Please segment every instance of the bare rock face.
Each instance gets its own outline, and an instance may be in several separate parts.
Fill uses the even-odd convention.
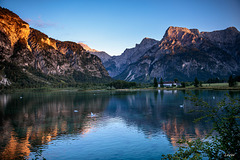
[[[20,39],[24,39],[23,40],[27,41],[29,33],[30,33],[30,29],[28,24],[19,18],[17,15],[10,11],[6,9],[2,9],[1,7],[0,13],[1,25],[0,31],[6,34],[8,37],[11,43],[11,47],[12,46]]]
[[[225,43],[234,44],[236,41],[239,35],[239,31],[234,27],[230,27],[224,30],[209,32],[201,32],[201,36],[210,40],[210,41],[215,43],[215,44],[219,43],[221,44]]]
[[[209,40],[210,41],[215,45],[221,49],[225,51],[230,54],[234,54],[232,55],[237,57],[235,58],[239,58],[240,54],[240,35],[238,30],[234,27],[230,27],[226,29],[225,30],[209,32],[201,32],[201,34],[200,36],[204,38]]]
[[[63,42],[51,38],[39,31],[29,27],[29,25],[12,12],[4,8],[0,8],[0,66],[1,72],[5,74],[6,78],[8,78],[12,81],[18,83],[19,76],[23,79],[27,80],[34,84],[35,82],[49,84],[49,81],[56,82],[63,82],[67,83],[74,82],[80,82],[92,80],[93,81],[97,79],[98,81],[105,80],[110,78],[101,61],[98,57],[89,53],[79,44],[72,42]]]
[[[231,74],[240,75],[240,62],[239,64],[240,56],[240,33],[236,28],[232,27],[226,29],[226,30],[210,32],[200,32],[196,29],[190,29],[179,27],[169,27],[161,41],[156,41],[156,43],[142,53],[138,53],[142,55],[138,59],[138,60],[125,66],[123,71],[114,78],[121,79],[129,81],[150,82],[154,77],[161,78],[161,77],[165,80],[172,80],[176,78],[181,81],[192,81],[196,76],[201,80],[206,80],[215,77],[227,79]],[[108,71],[110,70],[106,67]]]
[[[101,59],[102,63],[104,63],[110,59],[112,57],[110,55],[103,51],[99,51],[91,48],[87,45],[83,43],[77,43],[79,44],[87,51],[92,54],[97,56]]]
[[[96,52],[89,52],[94,55],[95,55],[100,58],[103,64],[110,59],[111,59],[111,56],[105,52],[103,51],[98,51]]]
[[[88,45],[80,42],[77,44],[80,44],[86,51],[93,52],[101,52],[99,51],[98,51],[89,47]]]
[[[111,77],[114,77],[118,75],[124,71],[129,65],[138,61],[140,57],[142,57],[144,53],[157,43],[157,41],[153,39],[149,38],[144,38],[141,42],[140,44],[135,44],[137,45],[133,48],[127,49],[119,56],[114,56],[107,61],[106,60],[103,64]]]

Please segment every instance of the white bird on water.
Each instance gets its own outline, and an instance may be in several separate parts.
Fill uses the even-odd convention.
[[[78,110],[74,110],[75,113],[79,111]]]
[[[181,108],[185,107],[184,106],[184,104],[180,105]]]
[[[91,117],[95,117],[96,115],[97,114],[93,114],[91,111]]]

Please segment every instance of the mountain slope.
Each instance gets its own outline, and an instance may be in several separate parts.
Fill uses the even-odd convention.
[[[158,42],[157,41],[153,39],[148,38],[144,38],[141,42],[140,44],[135,44],[137,45],[133,48],[127,49],[119,56],[114,56],[107,61],[103,63],[108,72],[111,77],[114,77],[118,75],[126,69],[129,65],[138,61],[141,56],[154,45]]]
[[[239,52],[240,34],[235,27],[231,27],[221,31],[207,32],[200,32],[196,29],[190,29],[179,27],[169,27],[166,32],[162,40],[158,42],[143,53],[141,57],[135,62],[129,64],[124,71],[117,75],[115,78],[130,81],[150,82],[154,77],[163,78],[166,80],[172,80],[176,78],[181,81],[192,81],[196,76],[201,80],[206,80],[213,77],[228,78],[229,75],[233,74],[240,75]]]
[[[51,38],[39,31],[29,27],[29,25],[12,12],[4,8],[0,8],[0,69],[3,77],[14,83],[22,85],[29,84],[49,84],[57,82],[68,83],[73,83],[77,82],[109,80],[110,78],[101,61],[98,57],[85,51],[82,46],[73,42],[62,42]]]
[[[103,51],[98,51],[94,49],[92,49],[87,45],[83,43],[77,43],[79,44],[87,51],[94,55],[98,56],[100,58],[103,63],[104,63],[110,59],[112,57],[110,55]]]

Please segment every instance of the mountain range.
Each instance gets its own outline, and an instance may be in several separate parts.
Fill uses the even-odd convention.
[[[49,37],[45,34],[35,29],[29,27],[28,23],[22,20],[19,16],[5,8],[0,8],[0,83],[6,85],[16,84],[19,86],[40,84],[38,85],[62,83],[69,83],[84,82],[109,81],[111,78],[98,57],[88,52],[79,44],[68,41],[63,42]]]
[[[145,38],[133,48],[127,49],[119,56],[109,56],[106,52],[93,49],[83,43],[78,43],[67,41],[60,41],[49,37],[45,34],[31,27],[17,15],[7,9],[0,7],[0,84],[6,85],[10,85],[14,84],[21,87],[26,85],[67,84],[82,82],[105,82],[110,81],[114,78],[128,81],[143,82],[152,82],[153,78],[162,78],[166,81],[171,81],[176,78],[180,81],[192,81],[196,77],[200,80],[206,80],[210,78],[217,78],[226,79],[231,75],[240,75],[240,32],[234,27],[230,27],[224,30],[209,32],[201,32],[197,29],[189,29],[181,27],[169,27],[160,41],[149,38]]]
[[[144,38],[141,43],[130,49],[126,49],[120,56],[113,56],[103,63],[108,72],[111,77],[128,81],[145,82],[150,82],[154,77],[161,78],[167,81],[172,81],[176,78],[180,81],[193,81],[195,77],[201,80],[207,80],[210,78],[219,78],[226,79],[231,75],[240,75],[240,32],[234,27],[230,27],[224,30],[209,32],[201,32],[197,29],[189,29],[181,27],[174,27],[170,26],[166,31],[161,41],[148,38]]]

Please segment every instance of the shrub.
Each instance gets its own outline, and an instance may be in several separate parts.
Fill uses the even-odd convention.
[[[120,80],[115,80],[117,81],[114,81],[108,84],[108,86],[113,87],[117,89],[133,88],[135,88],[137,86],[136,82],[128,82]]]
[[[178,141],[179,145],[186,144],[181,146],[180,146],[177,152],[173,154],[163,155],[163,159],[202,159],[203,157],[207,157],[210,159],[236,159],[240,157],[240,129],[239,125],[240,121],[239,122],[240,116],[240,99],[238,98],[233,99],[229,95],[220,102],[215,106],[211,106],[206,102],[190,94],[190,97],[186,98],[194,103],[194,105],[198,106],[202,109],[196,111],[198,112],[205,113],[205,115],[195,120],[195,122],[199,121],[206,118],[213,122],[213,128],[211,133],[204,138],[204,140],[197,139],[190,142],[184,139]],[[211,135],[214,130],[218,134],[215,136]],[[206,139],[210,137],[210,141]]]

